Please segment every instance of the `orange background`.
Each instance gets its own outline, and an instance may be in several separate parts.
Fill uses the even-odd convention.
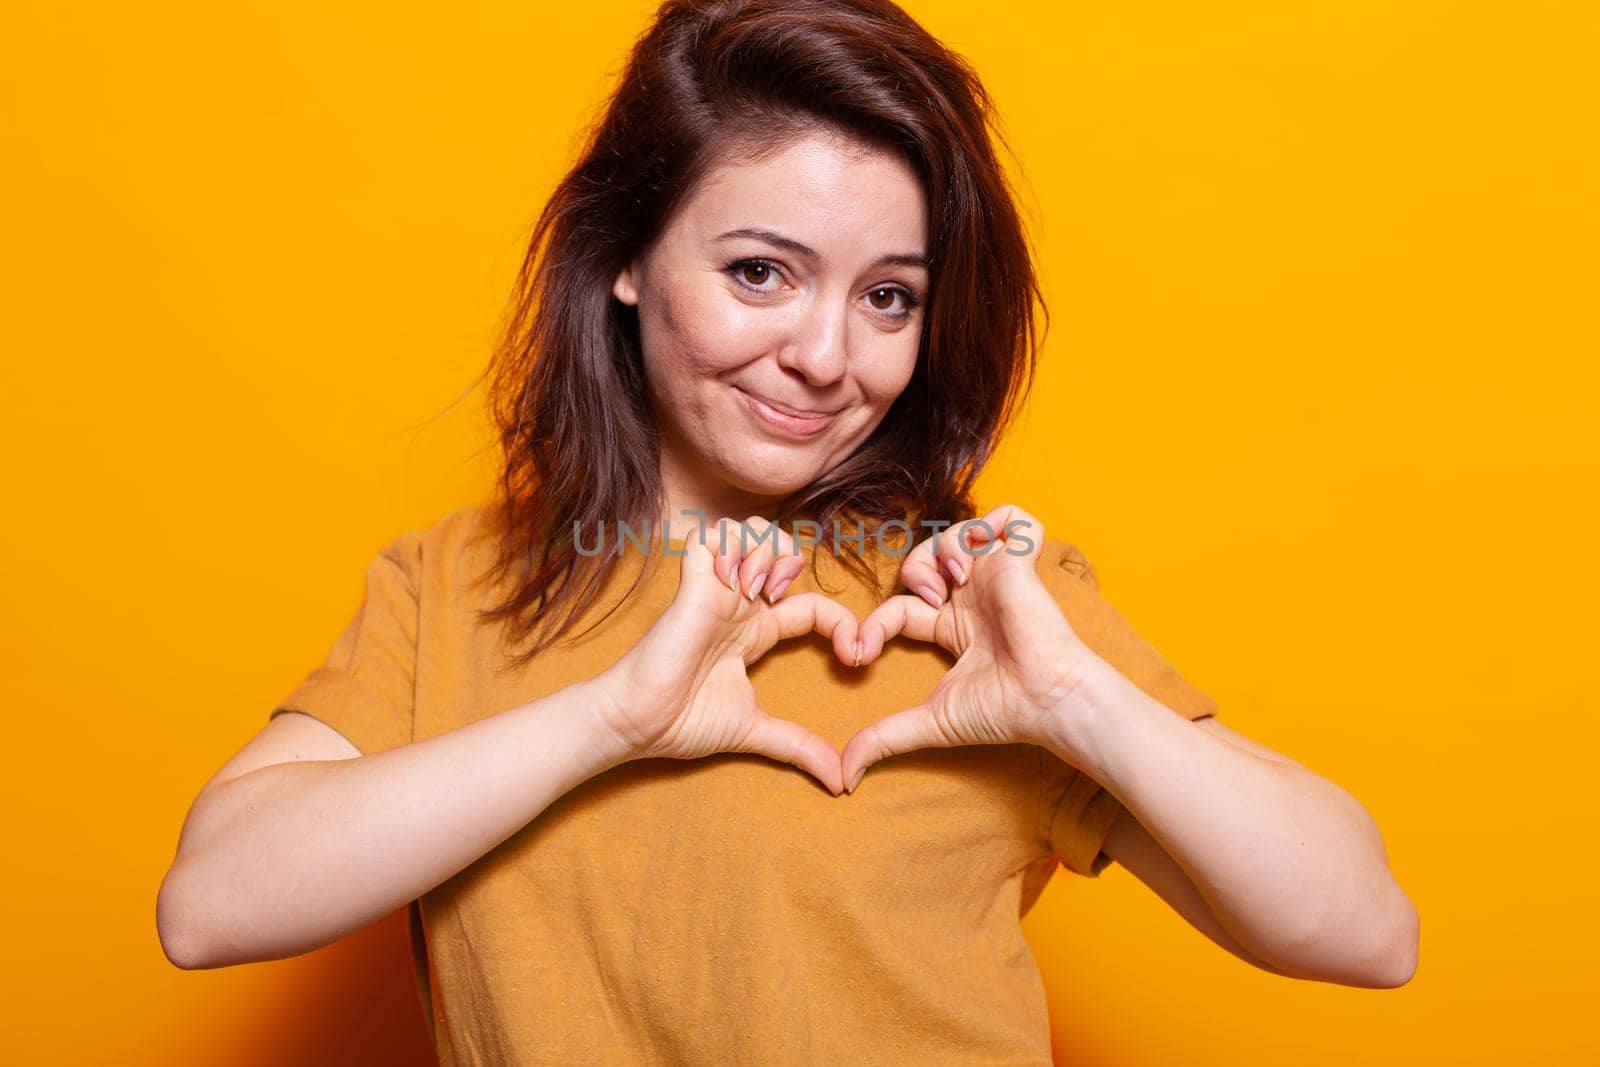
[[[1595,698],[1597,246],[1596,7],[1539,2],[979,4],[948,0],[907,6],[985,75],[1012,134],[1054,318],[1031,408],[986,477],[982,504],[1016,500],[1095,561],[1109,599],[1244,731],[1347,787],[1372,811],[1424,923],[1418,976],[1399,991],[1357,990],[1260,973],[1211,944],[1117,866],[1095,883],[1060,874],[1026,924],[1048,986],[1062,1061],[1087,1064],[1595,1062]],[[332,947],[293,960],[190,973],[168,964],[155,934],[155,897],[190,799],[325,651],[360,596],[364,563],[387,541],[485,493],[495,459],[475,384],[527,230],[651,5],[57,4],[11,0],[0,13],[1,340],[7,371],[8,520],[0,530],[6,600],[5,915],[7,1060],[20,1063],[408,1063],[428,1059],[398,914]]]

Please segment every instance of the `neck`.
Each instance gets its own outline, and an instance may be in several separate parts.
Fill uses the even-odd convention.
[[[701,465],[682,462],[675,453],[663,450],[661,468],[663,511],[658,518],[661,522],[670,522],[673,536],[682,536],[684,531],[697,529],[702,521],[709,526],[721,518],[740,520],[753,516],[770,518],[783,496],[769,496],[743,491],[712,474]]]

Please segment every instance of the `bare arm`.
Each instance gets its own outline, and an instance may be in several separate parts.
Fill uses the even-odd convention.
[[[1419,921],[1415,907],[1391,874],[1382,837],[1363,805],[1336,784],[1210,720],[1193,722],[1175,715],[1110,668],[1093,672],[1056,722],[1058,733],[1051,749],[1114,792],[1133,819],[1117,819],[1104,851],[1132,868],[1190,921],[1231,951],[1280,974],[1363,987],[1395,987],[1410,980],[1418,959]],[[1208,916],[1194,907],[1203,900]]]
[[[773,718],[760,709],[745,669],[779,641],[815,631],[829,637],[843,662],[856,639],[856,618],[846,607],[819,593],[781,594],[806,563],[780,530],[778,547],[743,552],[742,536],[711,550],[703,532],[679,553],[679,586],[671,604],[631,649],[606,671],[545,697],[424,740],[364,756],[336,730],[305,714],[279,714],[202,789],[184,823],[175,860],[157,895],[157,926],[165,953],[180,968],[204,968],[299,955],[339,939],[438,886],[503,842],[580,783],[618,764],[641,758],[695,759],[718,752],[758,753],[805,770],[835,795],[843,791],[837,752],[825,738],[799,723]],[[780,595],[756,595],[771,577]]]
[[[1187,874],[1126,808],[1121,808],[1113,821],[1103,850],[1150,889],[1192,926],[1218,945],[1251,965],[1279,976],[1294,977],[1249,952],[1222,926],[1197,888]]]
[[[1249,952],[1222,926],[1198,889],[1183,869],[1127,808],[1121,808],[1112,823],[1103,850],[1160,897],[1182,917],[1216,944],[1256,967],[1282,977],[1294,977]],[[1214,718],[1207,717],[1195,723],[1196,727],[1215,734],[1260,757],[1296,766],[1301,764],[1232,730]]]
[[[515,833],[561,796],[589,778],[633,757],[607,721],[612,679],[605,675],[431,738],[364,757],[331,727],[298,712],[279,715],[208,783],[189,810],[175,859],[159,890],[157,924],[166,956],[179,967],[204,968],[283,958],[311,951],[365,926],[442,883]]]
[[[773,574],[781,593],[805,565],[801,556],[763,548],[743,555],[739,537],[714,551],[701,538],[685,544],[674,602],[626,654],[598,676],[443,734],[365,756],[327,724],[296,712],[277,716],[201,790],[183,826],[176,858],[157,896],[157,926],[168,959],[183,968],[214,967],[300,955],[357,930],[441,884],[502,843],[571,789],[613,766],[639,758],[695,759],[718,752],[758,753],[805,770],[835,795],[843,791],[837,752],[825,738],[799,723],[773,718],[760,709],[745,669],[780,640],[814,632],[828,636],[842,662],[856,639],[856,618],[847,608],[811,591],[759,600],[755,594]]]

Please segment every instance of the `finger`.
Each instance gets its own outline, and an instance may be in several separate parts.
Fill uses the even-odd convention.
[[[952,746],[960,742],[949,739],[937,729],[932,709],[925,702],[891,714],[859,730],[847,743],[841,755],[841,770],[847,792],[853,792],[868,768],[887,757],[927,748]]]
[[[836,797],[844,790],[839,753],[826,739],[795,722],[770,716],[762,712],[744,739],[733,750],[760,754],[797,767],[818,780]]]
[[[965,585],[969,577],[976,557],[993,550],[994,529],[988,517],[980,517],[961,521],[943,532],[936,548],[939,573],[948,575],[957,586]]]
[[[737,534],[741,541],[741,560],[736,577],[738,591],[747,599],[753,600],[759,594],[782,547],[782,529],[758,516],[751,516],[738,524]]]
[[[798,549],[798,542],[790,535],[782,534],[783,551],[779,559],[775,562],[763,588],[763,594],[767,597],[769,604],[775,602],[788,588],[794,579],[798,577],[808,563]]]
[[[1035,557],[1042,551],[1045,535],[1044,525],[1039,519],[1019,506],[1007,503],[998,506],[982,517],[988,528],[994,532],[992,537],[981,527],[975,526],[971,528],[970,539],[975,544],[994,539],[1004,542],[1003,549],[1007,555]]]
[[[783,598],[773,606],[772,615],[777,621],[780,640],[801,636],[814,631],[830,638],[837,658],[848,665],[854,665],[855,657],[854,645],[858,637],[858,623],[854,613],[832,598],[820,593],[806,592]]]
[[[943,603],[949,592],[945,578],[940,572],[936,553],[943,530],[913,547],[901,565],[899,576],[901,584],[919,596],[931,606],[937,609]]]
[[[737,521],[727,518],[722,518],[705,530],[709,546],[714,558],[714,571],[721,583],[736,592],[740,592],[737,581],[737,572],[741,559],[741,548]]]
[[[902,634],[913,639],[932,643],[936,641],[936,624],[939,612],[919,597],[903,594],[891,597],[878,605],[859,624],[858,633],[861,644],[860,663],[867,664],[875,661],[886,643],[894,637]]]
[[[783,556],[775,563],[763,587],[762,595],[766,597],[769,603],[775,603],[805,568],[807,564],[805,558],[797,554]]]
[[[709,574],[715,576],[715,559],[713,549],[705,543],[704,539],[696,536],[686,538],[680,562],[680,583],[691,575],[698,576]]]
[[[783,531],[781,527],[760,517],[752,517],[746,520],[751,531],[752,540],[746,549],[739,576],[740,588],[746,590],[749,600],[766,593],[769,604],[776,600],[805,567],[806,561],[798,552],[794,538]]]

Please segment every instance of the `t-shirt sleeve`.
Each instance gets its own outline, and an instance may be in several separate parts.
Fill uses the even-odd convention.
[[[335,640],[323,664],[315,668],[270,712],[269,719],[289,710],[305,713],[336,729],[365,755],[409,744],[413,738],[421,560],[421,531],[412,531],[400,536],[367,565],[363,597],[352,619]]]
[[[1219,713],[1214,700],[1183,677],[1101,594],[1097,573],[1081,551],[1070,543],[1047,540],[1035,567],[1074,631],[1093,651],[1160,704],[1192,721]],[[1071,871],[1087,877],[1098,876],[1111,860],[1101,850],[1121,803],[1110,791],[1048,750],[1040,749],[1044,766],[1042,832],[1055,855]]]

